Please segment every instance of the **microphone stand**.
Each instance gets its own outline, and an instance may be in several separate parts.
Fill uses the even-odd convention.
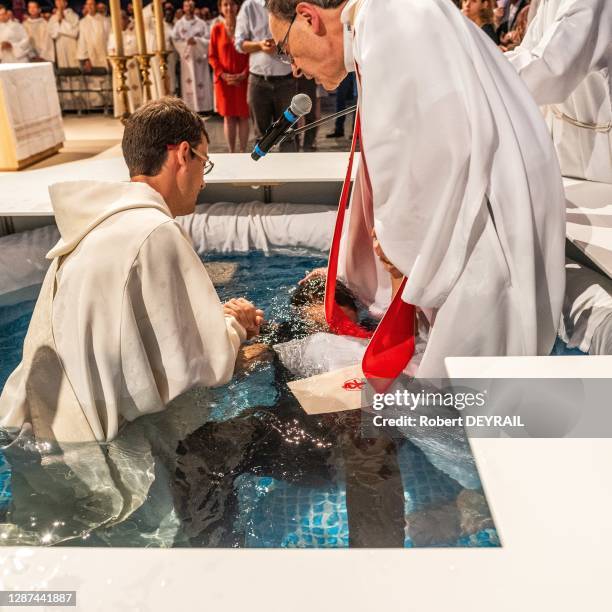
[[[302,133],[306,131],[319,126],[340,117],[348,115],[356,111],[358,105],[352,105],[354,106],[348,107],[344,110],[328,116],[308,124],[300,128],[294,129],[289,129],[283,137],[277,144],[277,146],[279,145],[289,138],[294,138],[294,139]]]

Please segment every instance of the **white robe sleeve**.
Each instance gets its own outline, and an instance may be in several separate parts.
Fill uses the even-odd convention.
[[[182,42],[185,40],[184,39],[181,33],[181,21],[179,20],[174,26],[172,29],[171,38],[174,43],[178,42]]]
[[[88,33],[83,21],[81,21],[79,28],[79,35],[77,41],[77,60],[85,60],[89,59],[88,49],[87,45],[87,41]]]
[[[217,386],[225,384],[231,379],[240,344],[246,339],[246,330],[232,317],[225,317],[220,301],[204,267],[189,242],[176,223],[168,222],[155,229],[142,246],[132,268],[125,291],[121,325],[121,355],[125,390],[122,405],[123,416],[131,421],[144,413],[160,410],[171,400],[194,386]]]
[[[572,93],[588,73],[599,70],[607,65],[612,37],[612,3],[608,0],[572,0],[561,3],[551,25],[544,27],[549,6],[542,4],[529,28],[521,45],[506,55],[519,73],[539,105],[561,103]]]
[[[31,51],[29,36],[24,27],[18,23],[13,23],[10,31],[9,29],[9,35],[6,40],[12,44],[12,54],[15,60],[19,62],[26,61]]]

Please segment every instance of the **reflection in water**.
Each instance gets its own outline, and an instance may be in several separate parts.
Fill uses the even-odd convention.
[[[470,491],[435,466],[421,449],[406,438],[361,438],[359,412],[306,416],[286,387],[290,374],[268,349],[242,364],[243,369],[228,386],[218,389],[197,389],[181,397],[163,414],[144,416],[125,428],[111,445],[73,448],[68,452],[79,454],[79,475],[67,467],[49,467],[55,449],[38,448],[26,434],[13,443],[0,460],[0,538],[6,543],[53,544],[96,546],[234,546],[257,547],[288,546],[315,547],[370,546],[499,546],[487,503],[478,484]],[[266,338],[270,343],[302,336],[312,330],[288,307],[290,291],[304,271],[324,263],[319,259],[301,254],[265,256],[253,253],[242,256],[214,257],[232,266],[233,276],[217,278],[221,300],[242,294],[264,308],[269,320],[285,322]],[[32,303],[23,308],[0,309],[0,346],[5,348],[0,369],[0,385],[18,361]],[[115,522],[116,512],[101,504],[100,452],[125,505],[138,507]],[[83,478],[96,484],[83,487]],[[6,462],[11,462],[10,478]]]

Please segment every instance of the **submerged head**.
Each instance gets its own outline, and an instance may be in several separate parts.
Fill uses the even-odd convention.
[[[309,2],[301,2],[297,0],[267,0],[271,32],[282,60],[291,64],[295,75],[303,74],[308,78],[313,78],[329,91],[337,88],[347,74],[344,59],[344,31],[340,16],[347,0],[313,0]]]
[[[161,194],[174,216],[186,215],[194,211],[198,194],[205,185],[203,176],[213,167],[208,159],[208,146],[209,138],[202,118],[188,108],[182,100],[172,97],[164,97],[144,105],[129,117],[126,121],[122,144],[123,153],[132,181],[145,182]]]
[[[290,303],[293,308],[298,309],[300,316],[311,326],[319,330],[327,331],[328,327],[326,321],[324,304],[326,279],[322,276],[310,278],[297,286],[291,297]],[[341,282],[337,280],[335,298],[337,303],[351,321],[357,322],[359,307],[356,299],[352,292]]]

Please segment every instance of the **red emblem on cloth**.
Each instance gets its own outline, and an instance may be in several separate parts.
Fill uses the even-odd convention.
[[[360,380],[355,378],[356,379],[350,379],[344,382],[342,386],[343,390],[362,390],[365,386],[365,381]]]

